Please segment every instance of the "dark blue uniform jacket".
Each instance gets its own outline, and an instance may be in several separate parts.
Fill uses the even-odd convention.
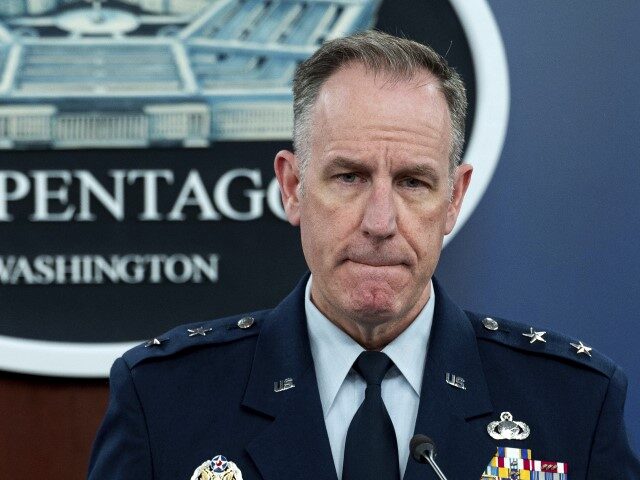
[[[250,328],[238,328],[239,316],[179,327],[160,337],[161,345],[133,348],[114,363],[111,373],[109,406],[95,442],[89,473],[90,480],[189,480],[197,467],[219,453],[237,464],[245,480],[262,479],[270,480],[291,479],[337,480],[322,413],[304,314],[304,279],[277,308],[249,314],[255,321]],[[532,342],[521,334],[529,332],[529,326],[498,319],[498,331],[483,327],[483,316],[465,312],[455,305],[436,282],[436,305],[415,431],[432,437],[438,449],[437,461],[449,480],[478,480],[499,445],[531,449],[535,459],[568,463],[570,480],[640,479],[640,464],[630,449],[622,417],[627,383],[618,366],[593,350],[592,355],[578,354],[568,338],[548,332],[545,342]],[[487,425],[506,411],[531,428],[526,440],[494,440],[487,432]],[[428,467],[409,460],[405,480],[436,479]],[[465,379],[466,390],[454,387],[445,381],[447,372]],[[296,387],[276,392],[273,383],[290,378]],[[204,335],[189,336],[187,328],[212,329]]]

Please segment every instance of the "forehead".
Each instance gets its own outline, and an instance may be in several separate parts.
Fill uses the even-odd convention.
[[[356,141],[360,139],[367,141],[385,139],[417,145],[428,144],[431,149],[443,149],[448,152],[450,141],[450,127],[448,107],[438,79],[426,70],[419,72],[410,79],[399,79],[385,72],[372,72],[360,64],[349,64],[330,76],[321,88],[313,111],[314,143],[326,144],[339,139]]]

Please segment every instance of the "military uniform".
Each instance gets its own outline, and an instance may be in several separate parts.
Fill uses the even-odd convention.
[[[114,363],[111,373],[111,399],[95,443],[88,476],[92,480],[190,479],[201,463],[219,454],[236,464],[244,479],[296,479],[337,480],[323,418],[304,315],[304,288],[307,278],[275,309],[179,327],[153,341],[128,351]],[[622,418],[627,382],[619,368],[606,357],[582,347],[575,339],[535,331],[524,325],[461,311],[435,282],[436,304],[415,432],[431,436],[438,448],[437,461],[449,480],[478,480],[499,447],[530,449],[535,459],[567,463],[570,480],[640,479],[640,464],[630,449]],[[498,420],[504,411],[529,428],[528,436],[522,440],[492,439],[486,426]],[[436,478],[428,467],[410,460],[404,478],[410,480]]]

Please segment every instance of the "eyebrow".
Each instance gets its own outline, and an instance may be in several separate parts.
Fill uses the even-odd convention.
[[[440,177],[435,169],[430,165],[421,163],[401,168],[398,172],[402,174],[419,177],[428,177],[435,187],[439,183]]]
[[[406,175],[420,177],[427,177],[436,187],[439,182],[440,178],[435,168],[425,163],[420,163],[399,168],[395,175]],[[369,170],[368,166],[364,163],[345,157],[339,157],[332,159],[327,165],[326,169],[335,169],[333,168],[343,169],[351,171],[365,171]]]
[[[336,157],[329,162],[327,166],[328,169],[334,168],[338,168],[342,169],[351,170],[361,171],[366,169],[366,166],[361,162],[356,161],[345,157]]]

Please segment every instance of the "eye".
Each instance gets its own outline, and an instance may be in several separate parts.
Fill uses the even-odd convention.
[[[354,183],[357,181],[358,177],[355,173],[342,173],[337,175],[337,178],[341,181],[345,183]]]
[[[400,180],[399,184],[404,187],[406,187],[412,189],[426,188],[428,187],[427,183],[423,181],[413,177],[408,177],[401,180]]]

